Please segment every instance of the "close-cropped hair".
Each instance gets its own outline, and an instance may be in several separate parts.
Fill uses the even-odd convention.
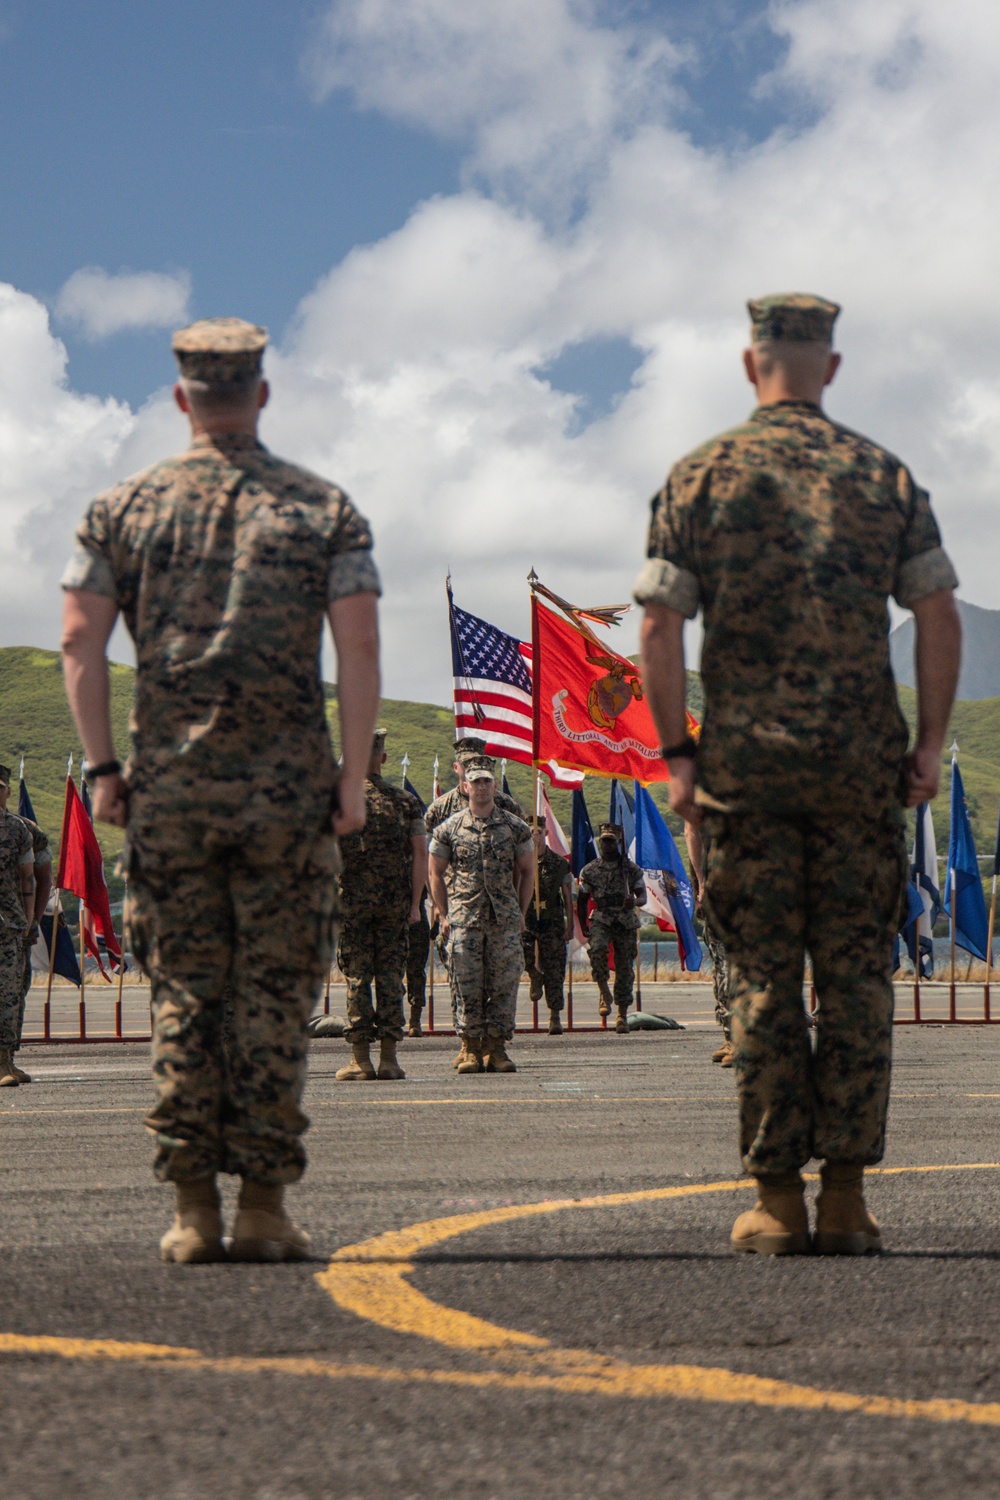
[[[260,374],[236,381],[210,382],[183,377],[180,382],[192,407],[203,412],[246,407],[255,401],[261,379]]]
[[[771,376],[778,367],[793,375],[818,375],[824,372],[833,350],[829,342],[817,340],[812,341],[786,339],[782,340],[759,340],[752,345],[758,372],[765,378]]]

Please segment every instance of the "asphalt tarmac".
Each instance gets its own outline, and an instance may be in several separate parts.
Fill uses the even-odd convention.
[[[407,1043],[400,1054],[409,1075],[402,1084],[336,1084],[344,1043],[314,1043],[308,1093],[310,1170],[289,1201],[314,1238],[315,1261],[297,1266],[162,1266],[156,1244],[171,1217],[171,1191],[152,1182],[141,1116],[151,1096],[145,1046],[31,1046],[20,1057],[37,1082],[0,1093],[0,1347],[4,1400],[0,1492],[5,1497],[310,1500],[314,1497],[756,1497],[995,1496],[1000,1492],[1000,1035],[997,1028],[898,1028],[889,1153],[868,1197],[883,1226],[886,1254],[864,1259],[736,1257],[727,1248],[732,1218],[753,1200],[736,1161],[732,1075],[709,1064],[718,1032],[698,1026],[681,1032],[516,1038],[517,1075],[458,1077],[448,1066],[456,1045],[446,1037]]]

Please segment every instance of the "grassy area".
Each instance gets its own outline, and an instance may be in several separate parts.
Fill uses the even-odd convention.
[[[25,756],[25,774],[38,818],[55,845],[59,835],[68,756],[72,753],[77,772],[82,753],[66,702],[58,653],[23,647],[0,648],[0,760],[12,766],[16,775],[21,754]],[[1000,788],[1000,698],[956,703],[948,736],[957,739],[969,810],[978,848],[984,853],[993,851]],[[398,780],[403,755],[410,757],[409,778],[425,802],[430,800],[435,755],[439,756],[442,787],[446,790],[455,782],[450,768],[454,718],[449,707],[386,698],[379,717],[388,729],[388,775]],[[129,666],[111,666],[113,730],[118,754],[124,760],[128,747],[128,718],[132,699],[134,672]],[[120,899],[121,886],[112,872],[121,846],[121,832],[101,825],[97,832],[105,855],[112,900]],[[942,791],[934,807],[939,850],[947,838],[950,755],[945,751]],[[585,785],[588,805],[594,823],[607,816],[609,782],[590,777]],[[531,771],[510,763],[507,774],[513,794],[526,809],[531,801]],[[570,794],[552,793],[554,811],[568,833],[570,821]],[[688,698],[693,712],[700,717],[703,703],[699,676],[688,673]],[[901,706],[911,726],[915,723],[916,693],[903,686],[899,690]],[[326,688],[327,710],[336,743],[336,695],[334,687]],[[666,786],[653,788],[654,801],[667,812]],[[680,823],[668,815],[675,837],[680,837]]]

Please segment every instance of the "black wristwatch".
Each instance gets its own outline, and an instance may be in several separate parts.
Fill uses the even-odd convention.
[[[661,758],[665,761],[675,758],[693,759],[697,751],[697,741],[688,733],[680,743],[670,747],[661,748]]]
[[[99,779],[110,776],[120,774],[122,768],[120,763],[116,758],[93,766],[85,762],[82,769],[82,773],[86,782],[90,784]]]

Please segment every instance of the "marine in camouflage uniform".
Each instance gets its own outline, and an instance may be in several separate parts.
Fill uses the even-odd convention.
[[[26,1001],[32,982],[31,953],[39,934],[39,923],[48,901],[52,886],[52,856],[48,837],[36,822],[19,814],[31,834],[32,841],[35,888],[33,916],[25,940],[24,968],[18,1026],[18,1049],[23,1028]],[[30,1082],[28,1075],[18,1070],[21,1082]]]
[[[421,1015],[426,1002],[427,968],[432,937],[427,908],[427,890],[421,894],[418,919],[408,924],[406,967],[406,998],[409,1011],[407,1034],[413,1037],[422,1036]]]
[[[35,887],[32,835],[25,821],[5,808],[10,788],[10,769],[0,766],[0,1086],[15,1086],[28,1078],[13,1066],[12,1055],[19,1046],[24,1001],[23,980],[27,938],[32,919]]]
[[[817,1242],[820,1248],[877,1249],[878,1231],[861,1198],[862,1168],[883,1156],[890,1074],[892,1012],[891,953],[907,866],[903,839],[907,730],[897,702],[888,651],[888,595],[936,620],[929,647],[957,660],[957,621],[950,593],[957,581],[925,494],[898,458],[824,415],[818,396],[838,366],[830,347],[837,305],[797,293],[750,302],[753,346],[743,358],[763,401],[747,421],[678,462],[653,502],[647,561],[637,580],[634,597],[648,608],[644,651],[661,649],[664,680],[670,679],[676,646],[658,648],[656,630],[680,632],[674,621],[704,611],[702,671],[706,713],[694,764],[708,845],[704,909],[735,967],[732,1031],[739,1096],[741,1157],[771,1196],[734,1229],[735,1247],[780,1251],[809,1245],[799,1170],[813,1155],[825,1160]],[[809,950],[821,1009],[813,1052],[803,1001],[804,958]],[[906,764],[906,776],[936,780],[940,748],[922,744]],[[755,1232],[773,1210],[784,1217],[785,1230]],[[836,1207],[855,1227],[841,1233],[828,1228]],[[941,688],[934,714],[946,725],[950,696]],[[678,767],[693,748],[678,744],[667,761]]]
[[[368,629],[374,608],[356,596],[379,594],[368,525],[337,486],[271,454],[256,438],[257,412],[268,396],[259,371],[267,332],[235,319],[215,319],[178,332],[172,341],[182,376],[175,397],[192,422],[191,448],[98,496],[77,531],[77,549],[63,576],[68,614],[102,622],[101,595],[123,614],[138,654],[131,757],[117,796],[127,800],[127,833],[121,868],[129,884],[126,913],[132,949],[150,979],[153,1014],[152,1062],[158,1098],[145,1123],[156,1139],[156,1175],[190,1187],[191,1224],[217,1222],[216,1171],[244,1177],[232,1253],[264,1259],[266,1239],[283,1256],[301,1249],[281,1208],[281,1185],[298,1179],[304,1168],[302,1092],[307,1054],[306,1026],[333,956],[339,858],[331,821],[339,786],[318,667],[324,617],[329,614],[341,657],[356,674],[373,653],[344,620]],[[164,1258],[218,1258],[215,1230],[205,1230],[206,1248],[163,1241]],[[228,981],[234,1008],[233,1068],[225,1069],[222,1040],[223,994]],[[234,433],[213,417],[219,401],[245,425]],[[69,691],[86,747],[87,703]],[[205,1214],[197,1217],[194,1189],[205,1190]],[[66,647],[67,669],[74,664],[74,637]],[[99,630],[90,624],[80,632],[90,642]]]
[[[466,736],[455,740],[453,769],[458,779],[458,784],[448,792],[434,799],[425,811],[424,820],[428,835],[432,837],[437,826],[469,806],[469,793],[464,779],[466,766],[470,761],[485,758],[496,771],[493,759],[485,756],[486,740],[472,736]],[[494,795],[495,806],[523,819],[522,809],[510,795],[497,788]],[[437,954],[444,970],[448,971],[448,945],[439,932],[436,941]],[[445,876],[445,883],[449,888],[454,873],[449,869]]]
[[[613,999],[618,1012],[615,1029],[622,1034],[628,1033],[627,1013],[634,996],[634,983],[640,921],[637,908],[645,905],[647,897],[643,871],[623,853],[621,826],[613,824],[601,824],[599,832],[600,857],[583,866],[578,880],[578,911],[583,932],[588,937],[591,971],[600,991],[599,1013],[603,1016],[610,1013],[611,1003],[609,952],[613,945],[615,970]],[[588,915],[588,899],[594,902],[594,910]]]
[[[712,1060],[728,1069],[734,1064],[731,1040],[731,1018],[733,983],[732,969],[723,941],[712,928],[705,914],[702,899],[704,887],[704,846],[699,825],[685,822],[685,836],[690,859],[691,877],[696,906],[696,915],[702,919],[704,941],[712,962],[712,976],[715,1006],[715,1017],[723,1032],[723,1045],[712,1054]]]
[[[531,999],[536,1002],[543,994],[550,1013],[548,1030],[552,1034],[561,1034],[562,1027],[559,1017],[564,1005],[564,990],[568,933],[572,923],[570,863],[546,845],[544,825],[536,818],[531,823],[538,866],[538,897],[533,890],[531,902],[525,915],[526,927],[522,940],[525,969],[529,977]]]
[[[430,845],[431,894],[447,918],[448,970],[451,982],[456,1029],[464,1046],[457,1064],[458,1072],[481,1071],[485,1054],[489,1071],[515,1071],[503,1045],[514,1033],[518,990],[523,962],[521,942],[522,914],[530,898],[533,879],[533,855],[530,830],[521,819],[494,804],[492,793],[495,785],[491,763],[484,758],[470,761],[466,775],[472,789],[469,806],[436,827]],[[443,879],[449,867],[453,871],[449,889]]]
[[[338,962],[347,984],[347,1027],[343,1034],[354,1050],[354,1062],[336,1074],[342,1080],[404,1078],[394,1053],[404,1034],[403,978],[406,967],[408,926],[416,905],[415,886],[422,891],[426,878],[426,836],[420,804],[414,795],[387,782],[380,773],[385,760],[385,729],[375,733],[372,760],[365,786],[366,816],[364,829],[340,840],[343,867],[339,883],[343,922],[338,945]],[[382,1045],[377,1075],[369,1057],[369,1046],[377,1039]]]

